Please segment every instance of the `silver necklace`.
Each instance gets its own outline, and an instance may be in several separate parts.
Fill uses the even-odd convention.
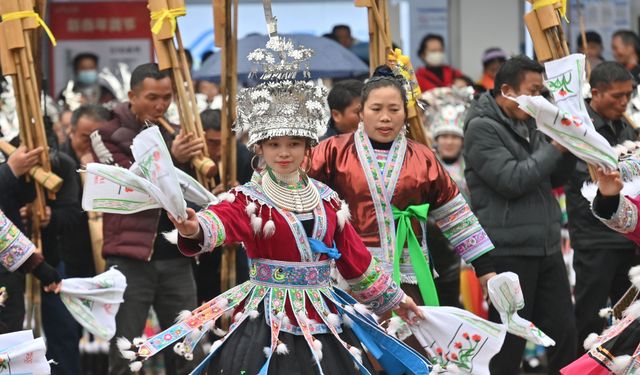
[[[309,212],[316,208],[320,202],[320,196],[314,185],[307,179],[306,183],[299,187],[286,187],[274,180],[275,178],[288,185],[294,185],[300,182],[301,178],[299,170],[288,175],[281,175],[272,171],[264,173],[262,180],[262,188],[264,192],[278,207],[294,212]]]

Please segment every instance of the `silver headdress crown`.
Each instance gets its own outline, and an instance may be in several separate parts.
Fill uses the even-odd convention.
[[[260,77],[265,81],[254,87],[241,90],[237,98],[237,118],[235,131],[248,131],[249,137],[247,145],[251,146],[264,139],[281,136],[308,137],[314,145],[326,129],[326,123],[328,112],[326,105],[327,91],[325,87],[310,81],[294,80],[302,65],[306,65],[303,76],[309,78],[307,61],[313,54],[312,50],[301,46],[296,47],[291,39],[278,36],[276,32],[275,20],[265,8],[270,36],[265,48],[256,49],[248,55],[248,60],[262,65],[264,72]]]

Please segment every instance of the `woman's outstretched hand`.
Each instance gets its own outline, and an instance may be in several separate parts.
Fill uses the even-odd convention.
[[[172,216],[169,212],[168,216],[170,220],[174,225],[182,237],[190,238],[194,239],[200,232],[200,225],[198,221],[196,216],[196,212],[191,208],[187,208],[186,211],[187,215],[186,219],[181,221]]]
[[[616,196],[620,194],[624,185],[621,178],[620,173],[617,171],[607,172],[600,168],[596,168],[596,176],[598,183],[598,188],[602,196],[609,197]]]
[[[413,299],[406,294],[403,300],[394,310],[394,311],[398,316],[410,325],[417,323],[425,319],[424,315],[420,309],[415,303]],[[410,317],[410,312],[413,313],[413,317]]]

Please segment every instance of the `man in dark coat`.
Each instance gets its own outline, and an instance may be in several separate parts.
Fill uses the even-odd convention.
[[[102,106],[95,104],[85,104],[74,111],[71,118],[69,139],[60,146],[60,151],[68,156],[73,160],[74,170],[78,170],[88,163],[93,161],[91,151],[91,144],[90,135],[111,119],[111,112]],[[91,277],[95,275],[95,271],[87,213],[83,211],[79,221],[75,225],[75,230],[72,236],[61,236],[60,241],[60,257],[65,263],[65,269],[67,277]],[[82,202],[82,194],[83,188],[80,178],[76,178],[78,202]]]
[[[521,56],[510,59],[502,66],[496,77],[494,91],[483,94],[470,108],[465,123],[464,159],[466,164],[465,175],[471,195],[471,206],[496,248],[491,254],[497,272],[515,272],[519,277],[526,305],[518,313],[524,318],[530,320],[556,341],[556,345],[548,349],[549,374],[558,374],[560,369],[575,359],[576,340],[574,318],[568,279],[561,251],[561,213],[559,205],[552,193],[553,187],[562,185],[575,166],[575,159],[559,144],[547,141],[542,133],[536,130],[534,121],[518,107],[515,97],[522,95],[539,95],[543,89],[542,66],[528,57]],[[525,341],[508,334],[502,349],[491,361],[490,368],[493,375],[513,375],[519,372]],[[492,308],[489,317],[494,321],[500,321],[497,312]]]
[[[578,351],[583,353],[582,343],[590,333],[602,331],[606,323],[598,314],[599,309],[605,307],[609,298],[614,303],[623,295],[630,285],[628,274],[629,268],[637,264],[636,245],[621,234],[610,229],[603,224],[592,214],[589,202],[580,194],[584,182],[591,181],[586,162],[579,161],[566,189],[571,244],[574,250],[574,267],[576,275],[575,297],[576,301],[575,310],[578,335]],[[623,116],[634,88],[632,75],[618,62],[604,62],[593,70],[590,77],[592,96],[587,108],[595,128],[612,146],[628,140],[636,140],[637,136],[633,128],[624,120]]]
[[[167,241],[162,234],[174,229],[165,212],[160,209],[152,209],[128,215],[103,214],[103,253],[108,267],[117,266],[127,279],[127,286],[122,303],[116,316],[116,334],[111,343],[109,358],[109,374],[130,374],[127,360],[120,355],[116,343],[116,337],[125,337],[130,340],[142,335],[150,308],[153,307],[158,317],[161,329],[169,328],[181,310],[193,310],[196,306],[196,287],[190,259],[183,257],[176,246]],[[138,66],[132,71],[129,97],[130,101],[119,104],[113,111],[113,118],[92,135],[92,146],[95,160],[107,164],[115,164],[128,169],[133,163],[131,147],[134,137],[142,131],[148,122],[154,123],[165,114],[173,96],[172,83],[168,70],[159,71],[157,64],[151,63]],[[161,126],[160,130],[169,148],[175,164],[187,168],[190,159],[200,153],[203,147],[203,141],[181,133],[174,140]],[[165,353],[166,374],[179,374],[188,373],[198,361],[187,362],[171,351]]]

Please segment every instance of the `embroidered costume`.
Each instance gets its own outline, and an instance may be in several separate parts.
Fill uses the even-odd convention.
[[[355,133],[336,136],[323,142],[313,150],[310,175],[331,186],[351,207],[353,225],[374,257],[379,258],[385,271],[392,272],[396,282],[419,285],[425,305],[438,305],[429,258],[426,240],[426,218],[428,210],[457,253],[467,262],[473,263],[494,247],[453,181],[428,147],[407,139],[404,133],[400,132],[392,144],[379,144],[370,140],[361,126]]]
[[[7,217],[1,210],[0,212],[0,264],[11,272],[16,271],[36,250],[35,246]]]
[[[637,299],[640,288],[640,265],[629,269],[629,276],[633,286],[621,300],[625,300],[630,297],[630,301],[620,301],[610,312],[614,315],[614,324],[601,334],[592,333],[584,342],[587,353],[560,371],[563,375],[586,374],[592,375],[617,374],[634,374],[640,366],[640,303]],[[595,216],[608,227],[620,233],[637,244],[640,244],[640,227],[638,223],[638,209],[640,205],[640,200],[626,195],[627,191],[637,192],[637,171],[628,169],[639,160],[634,156],[629,159],[626,165],[622,159],[619,167],[625,186],[621,195],[610,197],[604,197],[598,191],[595,197],[589,194],[589,190],[593,190],[593,185],[583,187],[582,192],[586,199],[592,200],[592,211]],[[616,311],[620,303],[631,304],[619,317]]]
[[[374,373],[363,346],[391,374],[425,374],[429,373],[429,363],[406,345],[385,333],[377,324],[369,311],[382,314],[397,306],[405,296],[403,292],[365,247],[348,220],[348,209],[333,190],[297,171],[289,175],[280,175],[268,168],[254,174],[251,181],[222,195],[221,202],[196,213],[203,241],[178,237],[179,250],[189,257],[208,252],[224,244],[242,243],[250,260],[250,280],[227,291],[183,317],[176,325],[143,342],[120,343],[126,357],[140,362],[175,342],[175,351],[190,358],[194,347],[224,313],[233,313],[229,331],[213,344],[209,355],[193,373],[198,373],[208,366],[209,373],[250,374],[333,374]],[[260,84],[239,94],[238,128],[249,132],[249,146],[273,137],[286,136],[307,138],[313,145],[324,131],[323,107],[319,105],[326,92],[321,86],[299,81],[278,81]],[[280,70],[283,66],[298,67],[299,60],[308,58],[309,50],[294,50],[290,40],[273,35],[266,48],[250,54],[250,60],[269,63],[270,58],[288,58],[275,66]],[[332,268],[338,271],[351,287],[351,295],[332,285]],[[270,76],[290,78],[290,73],[270,70]]]

